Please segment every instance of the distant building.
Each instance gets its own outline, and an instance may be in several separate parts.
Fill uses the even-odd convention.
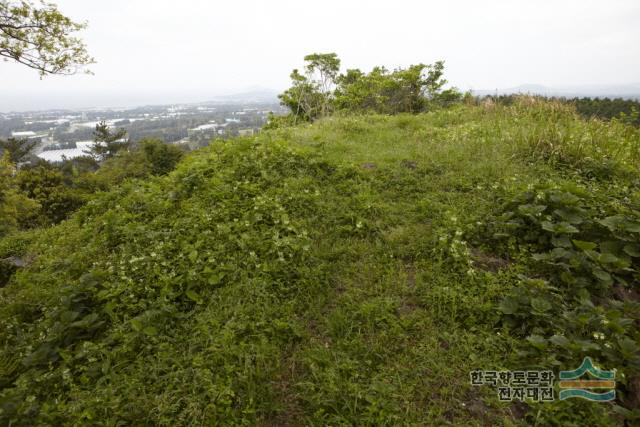
[[[40,158],[50,162],[55,163],[61,162],[65,159],[71,159],[88,155],[85,151],[89,151],[91,147],[94,143],[93,141],[81,141],[76,143],[76,148],[68,149],[54,150],[44,151],[36,155]]]
[[[254,134],[254,129],[240,129],[239,131],[238,129],[238,134],[241,136],[253,136]]]
[[[215,134],[218,127],[221,127],[215,123],[207,123],[188,130],[187,131],[189,137],[197,135],[202,135]]]
[[[12,137],[17,138],[33,138],[38,136],[35,132],[31,131],[20,131],[16,132],[12,132]]]

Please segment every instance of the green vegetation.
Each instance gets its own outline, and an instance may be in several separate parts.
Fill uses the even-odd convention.
[[[54,165],[42,160],[17,168],[13,159],[26,156],[30,148],[30,142],[9,140],[0,163],[0,238],[14,231],[53,225],[61,222],[92,198],[97,191],[106,191],[128,179],[164,175],[173,170],[184,154],[180,148],[154,140],[142,140],[128,150],[129,142],[120,142],[121,131],[113,135],[105,127],[105,132],[95,138],[104,145],[96,145],[98,152],[95,157],[106,158],[101,163],[89,156],[77,158]]]
[[[80,210],[53,227],[21,230],[17,223],[0,242],[0,276],[6,284],[0,292],[0,421],[12,425],[559,425],[631,425],[637,422],[640,378],[638,272],[640,249],[640,130],[621,121],[585,120],[566,104],[521,96],[508,106],[492,102],[438,108],[416,115],[336,115],[263,132],[257,137],[218,142],[184,157],[176,167],[148,159],[166,159],[161,147],[119,153],[94,172],[79,173],[93,190]],[[494,388],[470,386],[468,373],[474,369],[575,369],[587,354],[603,369],[617,369],[617,401],[603,404],[579,400],[518,404],[499,402]],[[0,167],[3,212],[18,212],[22,203],[45,203],[21,191],[7,155]],[[139,163],[151,165],[139,176],[125,174]]]
[[[41,77],[54,74],[63,75],[74,74],[79,70],[94,62],[92,57],[88,53],[83,42],[72,34],[85,28],[87,24],[74,22],[60,12],[55,4],[42,2],[38,5],[29,0],[0,0],[0,57],[6,60],[11,60],[38,71]]]
[[[591,98],[587,97],[577,98],[557,98],[548,98],[550,101],[566,103],[575,107],[578,113],[587,119],[596,118],[611,120],[618,120],[633,125],[640,126],[640,100],[635,99],[609,98]],[[491,96],[486,98],[504,105],[510,105],[518,101],[518,96],[514,95],[503,95],[499,96]]]
[[[369,73],[365,73],[358,69],[349,69],[343,74],[339,74],[340,61],[335,53],[323,54],[318,53],[305,56],[304,76],[296,68],[291,74],[292,86],[279,96],[282,104],[290,109],[289,117],[273,117],[268,127],[275,128],[282,125],[294,124],[300,121],[311,121],[334,112],[351,113],[371,113],[390,114],[423,112],[435,107],[451,104],[460,100],[463,96],[454,88],[442,89],[447,82],[443,77],[444,62],[439,61],[432,65],[419,64],[410,66],[406,69],[399,68],[390,73],[385,67],[376,67]]]
[[[127,133],[125,129],[120,128],[112,132],[106,122],[102,121],[97,124],[93,134],[93,139],[94,143],[91,147],[89,155],[90,154],[98,161],[109,159],[115,156],[118,151],[129,148],[130,143],[126,138]]]

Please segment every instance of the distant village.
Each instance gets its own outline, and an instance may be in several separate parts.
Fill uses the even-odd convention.
[[[124,128],[127,132],[127,137],[133,142],[148,138],[158,139],[170,144],[178,144],[189,150],[208,145],[214,140],[238,136],[250,136],[258,132],[267,121],[270,114],[286,114],[285,109],[275,102],[224,103],[153,106],[141,107],[130,109],[95,109],[78,111],[62,110],[31,112],[0,113],[0,139],[14,138],[31,140],[37,143],[33,153],[44,160],[55,162],[87,155],[87,151],[93,143],[93,132],[97,124],[103,121],[113,128]]]

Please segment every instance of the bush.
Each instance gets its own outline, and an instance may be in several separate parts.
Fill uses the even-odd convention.
[[[523,363],[529,366],[553,366],[579,364],[583,357],[589,356],[605,366],[615,366],[621,393],[620,401],[633,400],[633,384],[640,379],[640,334],[636,326],[640,319],[640,305],[635,287],[640,269],[640,211],[636,210],[637,201],[626,204],[612,204],[608,196],[600,196],[575,185],[537,185],[515,197],[503,207],[502,213],[490,227],[494,238],[512,258],[526,259],[530,273],[521,276],[521,282],[509,291],[499,305],[503,326],[516,336],[526,338],[522,343],[520,355]]]

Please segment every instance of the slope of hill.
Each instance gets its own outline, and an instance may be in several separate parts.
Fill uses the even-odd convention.
[[[640,225],[638,221],[640,138],[638,130],[618,122],[583,121],[569,107],[525,98],[514,106],[461,106],[419,115],[330,117],[309,125],[267,131],[254,138],[219,142],[189,155],[170,176],[129,182],[115,191],[98,195],[68,221],[44,231],[21,233],[0,242],[0,258],[14,256],[28,261],[0,292],[0,418],[2,424],[191,425],[450,425],[582,424],[595,419],[605,426],[636,418],[639,379],[637,275]],[[499,402],[496,388],[470,385],[471,370],[575,369],[587,354],[607,369],[617,369],[619,398],[616,404],[598,404],[578,399],[548,403]]]

